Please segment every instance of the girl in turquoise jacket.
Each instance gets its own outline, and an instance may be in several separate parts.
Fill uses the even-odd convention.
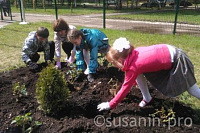
[[[85,28],[78,30],[76,29],[70,30],[68,34],[68,40],[72,42],[72,43],[76,45],[76,61],[77,69],[80,69],[85,70],[84,74],[88,75],[88,81],[90,82],[94,81],[94,75],[96,72],[98,65],[98,60],[97,62],[98,54],[99,53],[106,53],[109,47],[108,39],[106,35],[104,33],[97,29],[90,29]],[[86,69],[85,66],[87,67]],[[84,64],[86,63],[86,65]]]

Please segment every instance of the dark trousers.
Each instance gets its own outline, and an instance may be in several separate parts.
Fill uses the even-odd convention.
[[[47,42],[49,43],[50,49],[50,60],[53,61],[54,57],[55,47],[55,43],[52,41]],[[31,61],[36,62],[39,60],[40,56],[38,53],[35,53],[31,58],[30,56]],[[41,48],[40,49],[39,48],[37,52],[41,52],[45,50]]]
[[[3,7],[4,16],[10,16],[10,9],[9,8],[5,8]]]
[[[65,53],[67,54],[69,60],[70,55],[71,57],[71,52],[73,48],[73,44],[70,42],[63,42],[62,45],[62,47]]]

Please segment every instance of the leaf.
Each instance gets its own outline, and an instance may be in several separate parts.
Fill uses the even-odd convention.
[[[17,122],[18,121],[14,120],[10,123],[13,124]]]
[[[38,121],[35,121],[35,125],[38,126],[42,125],[42,122]]]

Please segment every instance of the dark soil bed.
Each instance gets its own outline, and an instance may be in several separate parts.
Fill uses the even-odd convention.
[[[110,132],[117,133],[127,133],[131,132],[152,133],[150,132],[159,133],[167,132],[170,133],[174,132],[183,133],[196,133],[200,132],[200,125],[193,110],[188,106],[178,102],[174,99],[168,99],[151,86],[149,86],[151,94],[154,98],[153,102],[149,105],[143,108],[136,107],[137,105],[142,99],[141,93],[137,87],[133,87],[131,91],[123,101],[113,110],[98,112],[97,107],[98,103],[109,101],[113,97],[110,92],[111,86],[108,82],[112,78],[119,81],[119,84],[123,83],[124,73],[113,67],[107,68],[99,68],[95,81],[92,83],[88,83],[85,76],[80,77],[73,85],[69,83],[69,87],[71,91],[71,96],[65,109],[63,110],[55,116],[51,116],[45,115],[42,111],[38,109],[38,104],[35,95],[35,86],[39,76],[39,72],[34,73],[23,67],[18,69],[4,73],[0,73],[0,133],[21,133],[21,128],[15,124],[11,124],[12,121],[16,116],[25,114],[31,111],[33,120],[42,122],[41,126],[34,128],[33,132],[42,133],[52,133],[75,132],[79,133],[84,132],[101,132],[106,133]],[[163,107],[167,110],[174,106],[173,110],[175,113],[174,123],[173,121],[165,123],[159,121],[160,119],[155,120],[149,115],[156,112],[155,108],[159,110]],[[28,97],[21,98],[18,102],[15,97],[12,93],[12,89],[15,82],[25,83],[28,93]],[[66,73],[66,69],[62,69],[62,73]],[[76,87],[82,88],[78,91]]]

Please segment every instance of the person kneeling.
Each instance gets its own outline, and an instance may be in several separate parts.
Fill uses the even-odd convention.
[[[44,53],[44,58],[46,63],[52,62],[54,57],[54,55],[55,45],[53,41],[48,41],[49,32],[47,28],[43,27],[40,27],[36,30],[38,31],[34,31],[30,32],[28,36],[25,40],[23,46],[21,56],[22,54],[22,59],[29,68],[31,70],[37,70],[38,68],[37,61],[39,60],[40,56],[37,52],[39,52],[43,51]]]

